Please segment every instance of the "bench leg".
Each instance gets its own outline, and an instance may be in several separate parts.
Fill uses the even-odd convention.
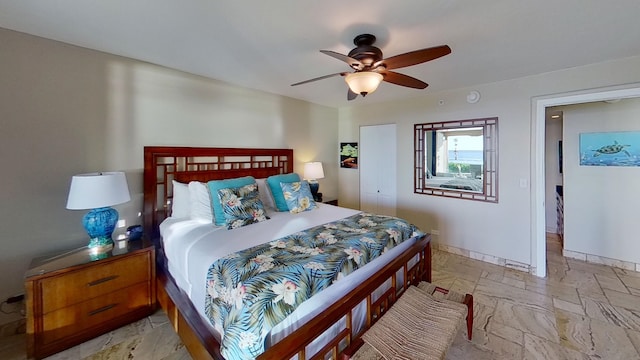
[[[465,297],[464,304],[468,307],[467,322],[468,339],[470,340],[472,339],[473,317],[474,317],[473,310],[473,296],[470,294],[466,294]]]

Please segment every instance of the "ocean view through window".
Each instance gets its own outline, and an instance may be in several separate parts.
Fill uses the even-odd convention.
[[[415,192],[422,194],[452,197],[493,202],[497,202],[497,118],[488,118],[419,124],[414,125],[415,135],[414,143],[415,155]]]

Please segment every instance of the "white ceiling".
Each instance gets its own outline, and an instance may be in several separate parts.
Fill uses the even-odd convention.
[[[326,0],[322,1],[270,0],[0,0],[0,27],[19,31],[84,47],[133,58],[242,86],[336,107],[420,96],[422,93],[477,85],[631,56],[640,55],[640,0],[400,0]],[[320,76],[349,70],[348,65],[317,51],[324,48],[345,54],[354,47],[352,39],[360,33],[372,33],[378,37],[377,45],[387,57],[414,50],[445,44],[452,48],[452,54],[430,62],[396,70],[431,84],[424,91],[383,83],[374,94],[350,102],[346,100],[347,87],[341,76],[293,87],[289,84]]]

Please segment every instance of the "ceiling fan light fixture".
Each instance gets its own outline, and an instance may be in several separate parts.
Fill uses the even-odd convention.
[[[363,71],[359,72],[351,73],[345,76],[345,80],[351,90],[352,91],[357,94],[361,94],[363,97],[375,91],[383,79],[383,77],[380,73],[368,71]]]

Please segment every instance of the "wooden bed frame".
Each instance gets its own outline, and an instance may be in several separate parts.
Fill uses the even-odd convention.
[[[186,147],[144,147],[144,217],[145,233],[156,243],[157,275],[157,297],[159,305],[167,314],[173,326],[194,359],[224,359],[220,352],[220,345],[210,330],[210,326],[203,320],[186,295],[177,285],[167,269],[167,262],[159,235],[159,224],[169,215],[172,196],[171,180],[187,183],[194,180],[203,181],[249,176],[263,178],[273,175],[293,172],[293,149],[217,148]],[[425,235],[400,256],[394,260],[373,276],[336,302],[319,316],[314,318],[285,338],[268,348],[258,359],[288,359],[296,355],[300,358],[324,359],[324,354],[331,354],[334,359],[340,358],[344,349],[374,323],[409,285],[431,280],[431,258],[430,235]],[[306,346],[341,318],[346,318],[346,327],[317,354],[306,355]],[[351,329],[352,309],[366,301],[367,315],[365,327],[357,333]],[[391,280],[391,287],[382,295],[375,299],[372,293],[388,280]]]

